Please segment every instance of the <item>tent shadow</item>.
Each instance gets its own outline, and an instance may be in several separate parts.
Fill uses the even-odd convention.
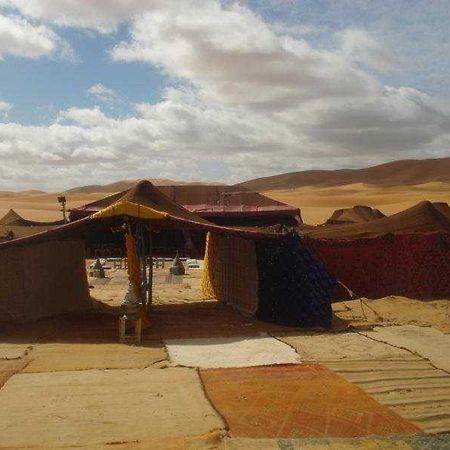
[[[290,327],[262,321],[250,317],[246,317],[226,304],[216,301],[196,301],[192,302],[160,305],[153,305],[149,314],[149,324],[144,327],[141,346],[150,347],[160,346],[163,339],[218,338],[236,338],[281,333],[303,333],[307,331],[327,333],[348,328],[350,322],[342,319],[333,314],[333,325],[331,329]],[[93,299],[93,309],[82,313],[71,313],[30,323],[18,325],[0,325],[0,342],[6,344],[69,343],[118,343],[118,318],[122,313],[120,307],[108,305]]]

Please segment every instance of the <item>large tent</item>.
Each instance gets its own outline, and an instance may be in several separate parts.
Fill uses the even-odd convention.
[[[299,208],[274,200],[263,195],[240,186],[210,185],[186,184],[188,185],[173,185],[157,186],[158,189],[174,202],[180,205],[197,216],[219,225],[234,226],[266,226],[280,224],[292,226],[302,223],[301,214]],[[70,215],[71,220],[77,220],[92,214],[126,196],[129,191],[126,190],[99,200],[71,210]]]
[[[397,214],[360,224],[335,225],[320,227],[313,230],[304,230],[309,246],[333,274],[358,297],[378,298],[390,295],[402,295],[414,298],[436,298],[450,295],[450,207],[445,203],[433,203],[425,201]],[[342,289],[336,296],[347,297],[348,293]]]
[[[255,231],[219,226],[202,219],[173,201],[147,181],[141,181],[132,189],[92,215],[46,232],[0,244],[0,264],[2,268],[0,283],[0,321],[28,321],[58,313],[86,308],[88,301],[87,279],[84,264],[85,259],[84,244],[90,235],[112,229],[126,239],[130,280],[137,296],[142,295],[142,283],[151,279],[151,271],[147,274],[144,261],[151,250],[152,235],[163,229],[200,230],[208,233],[208,250],[206,256],[204,287],[205,293],[231,305],[243,313],[257,316],[263,319],[294,325],[329,326],[331,321],[331,295],[335,285],[335,280],[303,244],[298,236],[292,233],[263,230]],[[65,270],[69,266],[76,267],[73,271]],[[17,261],[12,269],[10,260]],[[251,280],[244,276],[251,273]],[[30,259],[37,263],[29,265]],[[148,301],[141,296],[142,303]],[[35,305],[46,305],[40,309]],[[249,294],[248,285],[253,289]]]

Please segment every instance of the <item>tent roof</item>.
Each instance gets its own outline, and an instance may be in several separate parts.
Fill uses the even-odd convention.
[[[357,205],[350,208],[339,209],[334,211],[332,215],[326,222],[326,224],[357,223],[363,223],[367,222],[381,218],[386,216],[382,212],[377,209],[374,209],[368,206],[361,205]]]
[[[211,223],[190,212],[167,197],[149,182],[144,180],[139,183],[110,205],[95,214],[35,235],[13,240],[0,244],[0,248],[7,246],[24,245],[54,240],[77,238],[83,238],[90,232],[106,226],[113,226],[122,223],[124,217],[140,219],[148,222],[159,228],[174,228],[195,229],[236,236],[249,239],[270,238],[280,238],[286,234],[262,229],[257,231],[219,226]]]
[[[344,239],[375,236],[392,233],[393,234],[422,233],[439,232],[450,233],[450,207],[445,203],[438,203],[437,205],[428,201],[423,201],[414,206],[391,216],[385,217],[364,223],[326,226],[321,226],[311,230],[304,230],[303,233],[313,238]]]
[[[234,215],[239,216],[258,215],[288,215],[300,218],[300,212],[299,208],[288,205],[242,187],[217,185],[170,185],[153,187],[154,191],[162,193],[165,198],[184,210],[195,214],[198,221],[198,214],[204,217],[222,215]],[[133,194],[134,188],[120,192],[71,210],[72,216],[76,218],[86,216],[102,209],[121,199],[125,199]]]

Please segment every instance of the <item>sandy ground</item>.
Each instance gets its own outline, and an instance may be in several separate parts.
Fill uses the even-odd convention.
[[[370,299],[364,298],[335,303],[332,306],[336,319],[342,319],[344,326],[363,327],[370,325],[382,324],[387,325],[417,325],[423,327],[432,327],[445,333],[450,333],[450,299],[443,299],[428,301],[417,300],[399,296],[388,296],[388,297],[377,299]],[[336,327],[338,327],[338,321],[336,321]]]
[[[324,223],[336,209],[351,207],[357,205],[366,205],[378,209],[386,215],[390,215],[406,209],[424,200],[435,202],[450,202],[450,183],[434,182],[419,185],[407,186],[379,186],[367,185],[362,183],[330,187],[306,187],[293,189],[261,192],[265,195],[300,208],[304,222],[313,225]]]
[[[58,193],[47,193],[39,191],[5,192],[0,191],[0,218],[11,208],[26,219],[40,221],[45,221],[62,220],[62,214],[60,211],[60,205],[57,201]],[[67,202],[67,208],[77,207],[104,197],[110,194],[104,193],[82,194],[70,194],[65,194]]]
[[[379,209],[387,215],[396,213],[412,206],[423,200],[450,202],[450,183],[434,182],[419,185],[405,186],[374,186],[360,183],[333,187],[305,187],[296,189],[262,192],[266,195],[273,198],[301,208],[303,220],[307,223],[315,225],[326,221],[336,209],[350,207],[357,205],[367,205]],[[0,217],[12,208],[28,219],[42,221],[61,219],[60,207],[57,201],[58,194],[35,191],[17,192],[0,192]],[[66,195],[68,208],[75,207],[94,201],[110,194],[104,193],[70,193]]]
[[[258,347],[263,363],[271,363],[279,356],[272,346],[274,341],[298,361],[322,365],[359,387],[376,400],[421,429],[431,433],[450,432],[450,376],[447,371],[449,299],[424,302],[400,297],[335,303],[333,331],[309,331],[277,326],[244,317],[218,302],[202,300],[199,290],[201,271],[195,268],[174,284],[166,282],[166,270],[155,271],[154,307],[141,346],[118,344],[117,312],[126,290],[127,278],[124,270],[109,271],[106,280],[90,279],[92,296],[98,300],[94,312],[46,320],[26,326],[0,328],[0,448],[65,448],[69,446],[127,449],[245,449],[328,448],[407,449],[418,448],[423,436],[382,438],[370,437],[360,440],[344,440],[246,439],[228,436],[228,426],[206,394],[198,373],[199,367],[229,358],[223,351],[228,342],[257,341],[266,336],[272,345]],[[426,444],[432,448],[447,448],[450,436],[440,434],[434,441],[427,437]],[[203,346],[196,346],[194,339],[203,339],[203,344],[220,342],[219,351]],[[183,350],[178,356],[170,353],[173,343]],[[194,368],[175,367],[184,358],[181,363]],[[240,354],[232,365],[240,364]]]

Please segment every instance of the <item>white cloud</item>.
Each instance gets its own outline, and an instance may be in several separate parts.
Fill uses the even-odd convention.
[[[4,15],[0,14],[0,59],[7,54],[15,56],[33,58],[49,55],[60,48],[61,42],[57,35],[47,27],[43,25],[35,25],[18,16]]]
[[[108,119],[101,110],[97,107],[92,109],[88,108],[79,108],[73,107],[66,110],[60,112],[57,119],[57,122],[61,122],[68,121],[80,126],[86,127],[103,126],[107,125],[111,123],[111,119]]]
[[[107,87],[100,83],[96,83],[89,88],[87,92],[90,95],[98,99],[103,102],[110,102],[115,100],[119,97],[118,96],[115,91]]]
[[[140,61],[159,66],[171,76],[187,80],[199,89],[201,95],[212,101],[251,106],[257,108],[266,107],[283,108],[316,98],[364,95],[379,88],[378,83],[362,71],[350,65],[340,54],[312,48],[306,41],[275,34],[268,25],[248,9],[235,3],[226,9],[217,1],[202,1],[202,14],[192,14],[191,1],[176,3],[136,17],[132,23],[130,40],[120,44],[113,49],[112,56],[117,61]]]
[[[59,26],[80,27],[94,29],[103,33],[107,33],[113,31],[121,21],[136,14],[152,8],[156,5],[165,2],[162,0],[88,0],[47,0],[0,0],[0,5],[13,7],[18,10],[25,16],[46,21],[52,22]]]
[[[13,106],[9,103],[4,101],[0,101],[0,111],[5,112],[9,111],[12,107]]]
[[[358,29],[346,29],[338,34],[342,44],[341,53],[348,60],[354,62],[367,64],[378,70],[383,71],[392,68],[395,59],[390,50],[377,41],[368,33],[364,30]]]
[[[275,30],[249,9],[236,3],[226,6],[215,0],[157,1],[92,1],[92,9],[80,8],[81,3],[74,0],[17,2],[24,14],[61,25],[81,26],[106,31],[113,29],[124,17],[130,20],[130,37],[111,50],[112,58],[122,61],[138,61],[161,68],[177,85],[166,90],[161,101],[154,104],[144,103],[137,105],[134,117],[119,119],[109,117],[98,108],[70,108],[60,113],[55,123],[49,126],[33,127],[12,123],[0,125],[0,157],[5,162],[2,179],[5,188],[13,180],[26,178],[23,174],[30,174],[29,183],[53,189],[86,183],[112,181],[119,178],[160,177],[191,180],[202,178],[206,167],[215,165],[214,176],[231,182],[279,172],[321,167],[361,166],[395,158],[442,156],[448,147],[450,124],[450,110],[418,90],[385,86],[363,67],[369,64],[379,70],[388,68],[394,57],[371,36],[359,30],[341,32],[342,47],[334,51],[319,50],[292,33]],[[88,94],[107,100],[117,94],[104,85],[96,84],[89,89]],[[42,176],[48,167],[52,167],[52,177]]]
[[[0,100],[0,119],[7,119],[9,111],[12,109],[12,105],[10,103],[3,101]]]

